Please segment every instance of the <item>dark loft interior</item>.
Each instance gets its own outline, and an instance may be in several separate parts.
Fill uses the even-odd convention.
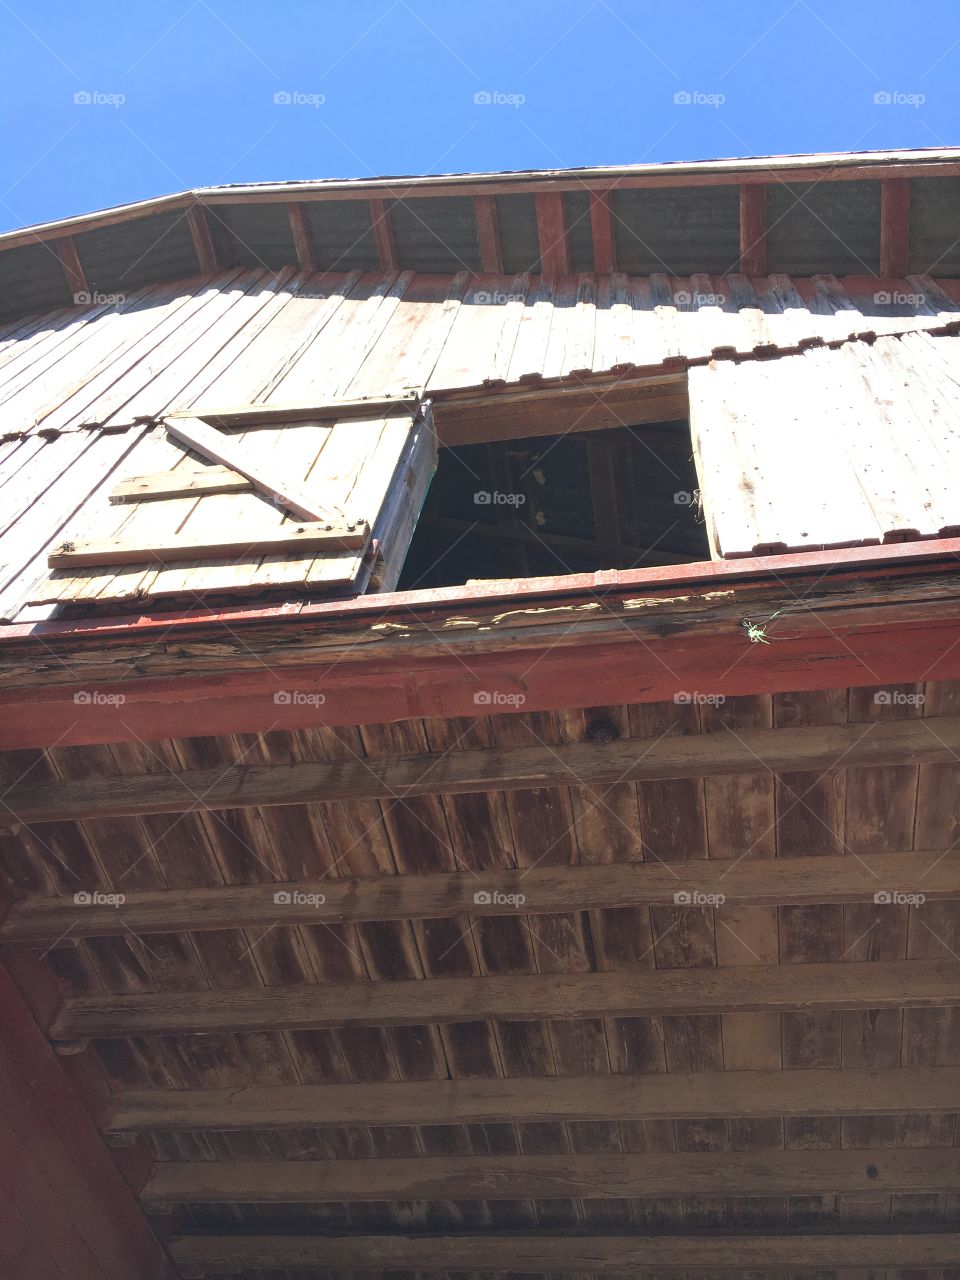
[[[399,583],[399,590],[462,584],[470,580],[564,574],[614,568],[632,568],[709,559],[710,553],[697,495],[697,481],[688,423],[681,421],[556,436],[543,436],[440,450],[438,466]]]

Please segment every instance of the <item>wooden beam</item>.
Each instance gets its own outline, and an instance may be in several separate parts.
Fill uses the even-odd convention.
[[[746,275],[767,275],[766,225],[767,219],[767,187],[760,185],[740,185],[740,250],[739,271]]]
[[[960,716],[945,716],[860,724],[722,732],[706,735],[668,735],[658,739],[623,739],[607,744],[578,743],[555,746],[382,757],[354,761],[293,763],[282,766],[250,765],[45,783],[22,782],[6,792],[7,822],[53,821],[185,811],[191,807],[190,797],[202,795],[205,808],[218,809],[365,799],[394,799],[418,795],[452,794],[726,775],[759,771],[825,771],[884,764],[951,763],[960,752]]]
[[[622,542],[620,526],[616,468],[617,446],[602,436],[589,439],[586,443],[587,463],[596,542],[616,546]],[[630,556],[626,548],[622,548],[617,561],[618,565]]]
[[[515,915],[518,894],[525,914],[547,914],[578,910],[675,905],[677,892],[688,891],[722,896],[731,907],[870,904],[878,891],[922,895],[925,903],[960,898],[960,853],[918,852],[739,860],[725,867],[712,860],[684,861],[679,868],[656,861],[555,867],[542,865],[528,870],[498,870],[482,877],[459,873],[319,880],[126,893],[123,904],[77,904],[74,898],[28,897],[13,903],[0,926],[0,946],[51,945],[62,938],[70,945],[75,938],[187,932],[309,924]]]
[[[380,268],[384,271],[398,270],[399,262],[393,227],[390,214],[390,208],[386,200],[372,197],[369,201],[369,208],[378,255]]]
[[[570,266],[564,200],[562,193],[545,193],[536,196],[535,201],[540,253],[540,267],[542,275],[564,275],[570,273]]]
[[[885,1148],[848,1150],[786,1150],[626,1155],[541,1155],[531,1156],[235,1162],[157,1162],[140,1196],[144,1205],[217,1202],[266,1204],[418,1200],[492,1200],[571,1197],[597,1199],[699,1195],[713,1196],[790,1195],[954,1191],[960,1182],[960,1150],[951,1148]]]
[[[317,265],[314,245],[306,219],[304,204],[296,202],[287,202],[287,209],[288,218],[298,263],[301,270],[311,272],[317,272]]]
[[[255,486],[244,476],[228,468],[215,465],[200,468],[188,467],[136,477],[120,482],[111,491],[109,500],[113,505],[157,500],[201,494],[252,492]]]
[[[89,299],[89,290],[85,273],[72,235],[52,241],[51,246],[63,270],[68,289],[77,304],[81,306],[84,295]]]
[[[957,1109],[960,1092],[960,1067],[873,1069],[734,1071],[567,1077],[446,1080],[381,1084],[295,1085],[254,1088],[130,1091],[115,1095],[101,1126],[108,1133],[136,1133],[168,1130],[231,1131],[331,1125],[417,1125],[697,1119],[701,1118],[752,1119],[781,1116],[865,1116],[951,1113]]]
[[[493,976],[392,981],[372,981],[209,991],[143,993],[66,997],[48,1032],[53,1040],[107,1039],[146,1035],[209,1034],[279,1030],[319,1030],[346,1027],[416,1026],[496,1019],[522,1021],[580,1018],[691,1016],[730,1012],[827,1011],[960,1006],[960,961],[950,959],[831,964],[774,965],[611,973]]]
[[[503,264],[497,217],[495,198],[491,196],[479,195],[473,197],[477,229],[480,264],[482,273],[503,274]]]
[[[329,552],[364,548],[369,538],[370,529],[366,523],[340,523],[334,524],[309,523],[284,525],[269,534],[249,532],[244,535],[205,539],[186,536],[152,539],[148,545],[130,543],[122,538],[70,541],[63,543],[48,555],[48,565],[53,568],[72,568],[129,564],[171,563],[195,560],[245,559],[276,553],[294,556],[314,552]]]
[[[595,273],[602,275],[609,274],[617,270],[616,244],[609,193],[601,191],[590,191],[590,213]]]
[[[236,471],[251,481],[257,490],[304,520],[329,522],[334,519],[343,521],[343,513],[332,503],[324,503],[278,476],[273,476],[260,460],[249,455],[241,445],[198,418],[184,417],[170,417],[164,421],[167,433],[205,458]]]
[[[426,1232],[372,1235],[192,1235],[171,1238],[169,1248],[183,1278],[226,1272],[305,1267],[328,1272],[410,1272],[569,1274],[628,1276],[650,1271],[716,1274],[719,1269],[752,1271],[768,1275],[793,1275],[800,1269],[818,1272],[844,1268],[877,1268],[883,1273],[890,1268],[935,1269],[954,1267],[960,1254],[960,1234],[937,1232],[858,1234],[702,1234],[672,1235],[646,1232],[623,1235],[544,1234],[535,1230],[509,1234],[445,1235]]]
[[[415,414],[422,405],[418,395],[404,394],[396,396],[357,398],[337,398],[321,402],[300,402],[285,404],[242,404],[206,410],[194,408],[165,415],[163,421],[167,424],[185,419],[196,419],[215,426],[236,428],[323,421],[340,422],[355,420],[368,420],[399,414]]]
[[[886,179],[881,182],[880,257],[880,276],[886,279],[892,278],[901,279],[908,273],[911,183],[908,178]]]
[[[188,209],[186,217],[198,266],[198,271],[202,274],[214,273],[218,268],[218,260],[205,209],[199,203],[195,203]]]

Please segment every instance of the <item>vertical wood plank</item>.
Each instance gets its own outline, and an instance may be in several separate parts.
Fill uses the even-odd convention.
[[[740,187],[740,271],[746,275],[767,275],[766,231],[767,189],[763,184],[746,184]]]
[[[563,196],[559,193],[542,193],[535,196],[540,255],[541,273],[545,275],[564,275],[570,272],[568,243]]]
[[[383,271],[392,271],[398,269],[398,258],[394,233],[388,205],[383,199],[375,198],[368,201],[380,266]]]
[[[590,213],[595,272],[599,275],[608,275],[617,270],[616,261],[616,247],[614,234],[612,213],[608,192],[590,192]]]
[[[217,256],[205,210],[199,203],[189,209],[186,216],[199,272],[205,274],[216,272],[218,264]]]
[[[73,237],[69,236],[57,239],[51,242],[55,254],[59,261],[65,275],[69,291],[73,295],[84,294],[89,292],[84,270],[80,261]]]
[[[884,278],[904,278],[908,270],[910,201],[911,184],[909,179],[883,179],[881,184],[880,255],[880,275]]]
[[[474,197],[474,203],[480,259],[480,269],[482,273],[503,274],[502,254],[495,201],[494,197],[478,195]]]
[[[287,213],[299,267],[303,270],[313,272],[317,270],[316,256],[313,243],[306,220],[304,207],[302,203],[294,202],[287,202]]]

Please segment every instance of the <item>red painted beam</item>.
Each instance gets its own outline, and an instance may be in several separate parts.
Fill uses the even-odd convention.
[[[64,1280],[174,1280],[176,1274],[129,1188],[124,1182],[58,1060],[34,1020],[7,968],[0,964],[0,1215],[8,1216],[21,1237],[33,1238],[33,1252],[20,1263],[8,1261],[3,1280],[34,1280],[48,1274]]]
[[[569,275],[570,269],[564,201],[562,193],[544,193],[535,196],[540,253],[541,273],[545,275]]]
[[[370,212],[379,260],[380,268],[385,271],[398,270],[398,256],[389,207],[385,200],[377,198],[369,201]]]
[[[911,186],[909,179],[887,179],[881,182],[880,261],[880,276],[884,278],[903,278],[908,272],[910,200]]]
[[[474,198],[481,272],[499,275],[503,273],[502,251],[500,242],[495,197],[479,195]]]
[[[604,275],[616,271],[616,248],[612,212],[609,199],[609,193],[592,191],[590,195],[590,211],[595,273]]]
[[[767,188],[763,186],[741,185],[740,190],[740,254],[739,271],[747,275],[767,275],[766,229],[767,211]]]

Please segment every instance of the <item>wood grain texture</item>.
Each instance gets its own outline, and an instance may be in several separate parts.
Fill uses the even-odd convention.
[[[741,1119],[778,1116],[897,1115],[953,1112],[960,1104],[960,1068],[953,1067],[880,1069],[735,1071],[518,1079],[433,1080],[421,1083],[337,1085],[215,1090],[128,1091],[112,1099],[101,1127],[116,1133],[174,1129],[225,1131],[327,1124],[485,1124],[510,1121],[526,1123],[564,1119],[618,1121],[717,1117]]]
[[[870,765],[950,762],[960,750],[960,717],[945,716],[913,721],[719,733],[715,735],[622,740],[601,747],[588,743],[382,758],[371,762],[297,763],[280,770],[265,766],[238,766],[221,770],[192,770],[176,775],[92,779],[80,786],[69,782],[41,786],[25,782],[13,787],[6,797],[7,823],[183,811],[185,795],[202,795],[207,809],[224,809],[336,800],[390,798],[505,790],[536,790],[576,782],[582,785],[753,773],[760,767],[769,771],[824,771]]]
[[[944,960],[678,969],[638,973],[558,973],[496,977],[491,976],[275,987],[268,992],[244,989],[227,992],[177,992],[121,996],[72,997],[65,1000],[50,1029],[51,1039],[112,1038],[137,1035],[212,1034],[219,1031],[425,1025],[491,1018],[508,1020],[689,1015],[728,1012],[867,1010],[960,1005],[960,960]]]

